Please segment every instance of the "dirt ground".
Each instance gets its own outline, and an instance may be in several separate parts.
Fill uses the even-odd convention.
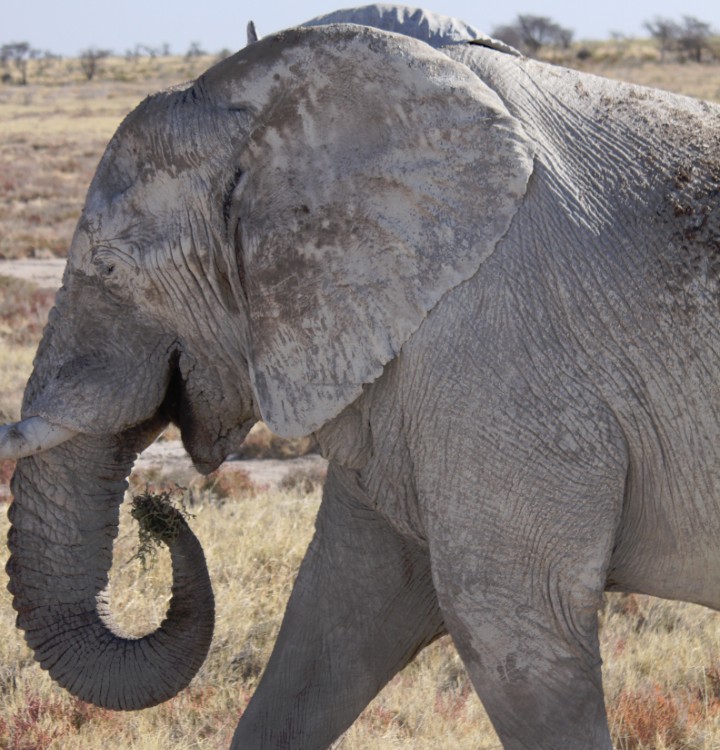
[[[7,260],[0,260],[0,276],[14,277],[33,282],[42,288],[56,288],[60,286],[65,265],[65,259],[52,259],[43,260],[33,259]]]
[[[271,488],[279,485],[290,475],[307,472],[316,473],[324,469],[326,461],[318,455],[312,454],[297,458],[279,459],[245,459],[229,461],[223,465],[223,471],[244,470],[254,484]],[[148,448],[138,459],[135,468],[141,471],[157,470],[164,476],[181,485],[196,475],[191,462],[180,441],[174,440],[160,440]],[[25,259],[21,260],[0,260],[0,276],[7,276],[19,278],[32,282],[43,288],[56,288],[60,286],[65,265],[65,261],[61,259]]]

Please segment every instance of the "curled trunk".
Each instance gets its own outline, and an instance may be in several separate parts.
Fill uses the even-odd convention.
[[[145,708],[173,697],[188,684],[203,662],[211,641],[214,618],[213,595],[201,546],[183,519],[169,543],[173,574],[173,593],[166,619],[155,632],[141,638],[124,638],[112,621],[105,594],[112,557],[112,545],[118,529],[119,509],[136,452],[147,444],[151,429],[147,427],[113,438],[79,436],[44,453],[19,460],[13,482],[14,501],[10,510],[11,529],[8,542],[12,554],[7,566],[18,622],[35,657],[59,684],[78,697],[102,707],[127,710]]]

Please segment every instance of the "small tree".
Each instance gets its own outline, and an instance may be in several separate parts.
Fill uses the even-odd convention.
[[[190,59],[199,57],[207,54],[200,46],[199,42],[192,42],[186,54],[186,59]]]
[[[650,33],[651,37],[657,41],[659,45],[661,62],[665,62],[669,53],[673,51],[676,47],[680,29],[677,23],[670,19],[657,16],[651,21],[647,21],[643,24],[646,30]]]
[[[645,22],[644,26],[650,34],[659,44],[661,61],[666,62],[669,54],[675,52],[683,58],[701,62],[704,50],[709,49],[713,30],[710,24],[690,16],[684,16],[681,24],[668,18],[656,17],[653,21]]]
[[[555,47],[566,49],[570,47],[573,37],[573,31],[559,25],[547,17],[530,15],[518,15],[516,21],[511,24],[496,28],[492,35],[530,55],[537,55],[542,47]]]
[[[27,71],[29,58],[36,53],[27,42],[15,42],[4,45],[0,48],[0,61],[4,68],[11,64],[15,67],[20,76],[20,85],[27,85]]]
[[[80,66],[88,81],[92,80],[97,73],[100,60],[107,58],[111,55],[111,51],[99,49],[93,47],[82,51],[79,56]]]
[[[493,28],[490,36],[502,41],[518,50],[523,50],[524,42],[522,35],[516,24],[507,24]]]
[[[709,42],[713,32],[710,24],[689,16],[684,16],[682,25],[680,29],[677,41],[679,49],[689,57],[687,58],[701,63],[704,49],[709,49]]]
[[[36,61],[36,70],[38,74],[42,74],[50,68],[53,63],[61,59],[61,57],[49,51],[31,50],[31,58]]]

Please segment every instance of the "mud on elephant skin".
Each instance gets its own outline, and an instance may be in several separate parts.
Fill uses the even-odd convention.
[[[188,534],[177,542],[178,571],[167,626],[137,642],[116,635],[102,601],[123,489],[134,458],[169,420],[177,423],[198,470],[210,471],[235,449],[258,418],[286,437],[315,432],[330,467],[314,538],[301,568],[272,657],[233,739],[233,748],[325,748],[346,729],[385,683],[435,637],[449,631],[505,748],[611,748],[603,701],[596,612],[606,587],[720,606],[720,273],[720,112],[711,105],[552,67],[479,44],[458,44],[438,50],[411,38],[353,24],[291,30],[254,43],[188,85],[149,98],[120,126],[97,171],[71,249],[67,270],[26,391],[22,422],[0,431],[0,452],[21,457],[13,484],[11,585],[20,623],[37,657],[68,690],[97,703],[126,709],[163,700],[187,683],[207,647],[212,600],[201,554]]]

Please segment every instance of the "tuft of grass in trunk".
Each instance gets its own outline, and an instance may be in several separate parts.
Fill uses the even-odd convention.
[[[139,545],[135,556],[141,561],[143,567],[147,567],[148,562],[156,558],[158,548],[162,545],[168,545],[177,538],[185,522],[194,517],[187,512],[182,503],[182,488],[157,492],[151,492],[148,488],[143,494],[133,496],[130,513],[138,523],[138,533]],[[174,498],[180,497],[179,501]]]

